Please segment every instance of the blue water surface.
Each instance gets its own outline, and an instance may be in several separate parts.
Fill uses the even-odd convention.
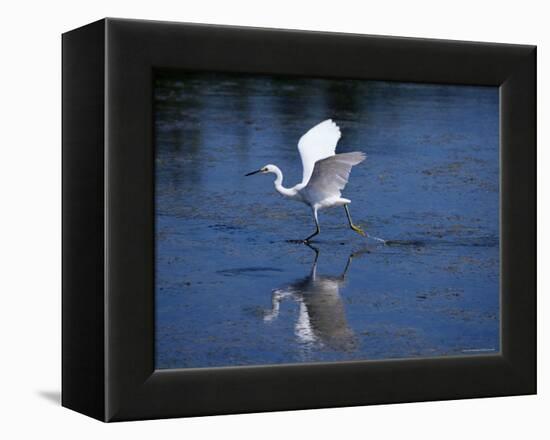
[[[499,352],[499,104],[497,87],[464,86],[213,74],[160,75],[155,82],[156,205],[156,367],[161,369],[485,354]],[[284,172],[286,187],[301,181],[302,168],[296,145],[300,136],[312,126],[331,117],[343,131],[336,152],[364,151],[368,159],[354,168],[343,196],[352,200],[350,208],[354,221],[372,235],[391,241],[388,246],[350,231],[343,207],[320,211],[321,233],[310,247],[286,241],[306,237],[315,229],[309,208],[283,198],[273,189],[273,175],[243,176],[271,162]]]

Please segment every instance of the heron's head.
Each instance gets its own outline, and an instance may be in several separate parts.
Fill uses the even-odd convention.
[[[245,176],[249,176],[260,173],[264,174],[269,173],[275,173],[276,171],[275,172],[276,167],[273,165],[269,164],[255,171],[245,174]]]

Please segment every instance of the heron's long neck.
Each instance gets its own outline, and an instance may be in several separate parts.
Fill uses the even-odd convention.
[[[286,196],[290,197],[295,195],[296,193],[295,191],[289,188],[286,188],[282,186],[283,179],[283,175],[281,170],[277,167],[276,166],[272,167],[274,168],[273,172],[276,176],[274,183],[275,188],[278,192],[284,196]]]

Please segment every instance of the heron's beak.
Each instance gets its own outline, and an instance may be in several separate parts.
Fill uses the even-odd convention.
[[[263,170],[261,169],[245,174],[245,176],[250,176],[261,172]]]

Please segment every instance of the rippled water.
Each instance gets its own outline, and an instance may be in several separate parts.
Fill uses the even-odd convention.
[[[499,350],[499,209],[498,88],[480,87],[205,74],[157,77],[155,93],[156,196],[156,368],[200,367],[379,359],[493,353]],[[273,175],[242,176],[268,163],[276,164],[284,171],[286,187],[301,181],[301,163],[296,147],[297,140],[310,127],[330,116],[343,130],[336,152],[365,151],[368,160],[354,168],[343,196],[352,200],[350,207],[355,222],[374,235],[394,242],[388,246],[362,237],[349,230],[343,208],[320,211],[321,234],[311,247],[286,241],[308,236],[315,229],[308,207],[282,198],[273,188]]]

